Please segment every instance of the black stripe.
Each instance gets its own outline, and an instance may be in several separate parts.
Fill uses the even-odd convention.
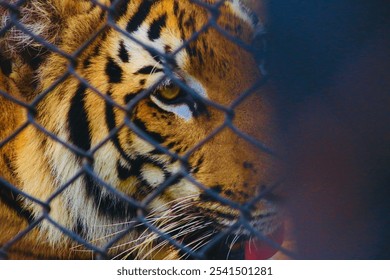
[[[111,58],[108,58],[107,64],[106,65],[105,72],[109,78],[109,82],[112,83],[120,83],[122,80],[123,71],[121,67]]]
[[[11,173],[15,173],[15,169],[13,165],[12,164],[11,159],[5,154],[3,154],[3,160],[7,168]]]
[[[148,102],[147,100],[147,105],[152,108],[156,110],[160,113],[163,118],[166,116],[170,115],[172,113],[168,113],[168,112],[164,110],[153,102],[154,101],[149,100]]]
[[[136,216],[137,208],[125,201],[118,197],[112,194],[103,194],[102,191],[103,187],[95,183],[94,179],[89,175],[87,174],[84,176],[86,189],[87,191],[87,195],[93,198],[94,204],[98,207],[98,211],[101,215],[110,217],[115,218],[126,219],[130,220],[132,218]]]
[[[142,68],[133,74],[136,74],[134,75],[140,74],[149,75],[153,72],[154,73],[163,72],[163,69],[157,68],[153,66],[149,65],[150,66],[146,66]]]
[[[156,148],[154,149],[153,150],[149,152],[149,154],[154,155],[162,155],[166,153]]]
[[[129,0],[116,0],[118,1],[111,0],[111,5],[115,4],[115,5],[111,11],[114,11],[114,19],[117,20],[121,17],[127,13],[129,2]]]
[[[105,10],[101,10],[99,17],[100,21],[103,21],[104,20],[106,15],[106,11]]]
[[[91,64],[91,60],[97,56],[99,55],[101,46],[101,42],[98,42],[95,46],[93,50],[92,54],[88,55],[84,61],[83,62],[84,68],[88,68]]]
[[[181,180],[185,178],[184,177],[183,175],[175,175],[175,178],[171,182],[170,186],[176,185],[176,184],[180,183]],[[168,178],[172,176],[174,176],[174,174],[170,174],[165,178]]]
[[[120,43],[119,55],[119,59],[120,58],[122,62],[127,63],[129,62],[130,57],[128,52],[124,44],[124,43],[123,39]]]
[[[33,213],[24,208],[22,204],[22,200],[19,194],[11,190],[5,185],[4,186],[0,180],[0,203],[3,203],[12,209],[21,217],[27,220],[27,221],[30,225],[33,222],[34,218]]]
[[[92,56],[88,56],[83,62],[83,66],[84,68],[88,68],[91,64],[91,62]]]
[[[91,7],[89,8],[88,13],[92,12],[97,6],[95,3],[90,3]],[[100,6],[99,9],[100,11]]]
[[[126,105],[135,97],[145,89],[141,89],[136,92],[127,94],[128,95],[125,95],[124,101]]]
[[[202,155],[198,160],[196,164],[195,165],[195,166],[192,171],[192,173],[198,173],[200,169],[200,168],[204,161],[204,157]]]
[[[165,53],[170,54],[168,53],[172,53],[172,47],[169,45],[165,45],[164,48]]]
[[[186,50],[190,57],[198,59],[200,64],[203,65],[204,65],[204,60],[202,54],[198,49],[198,47],[196,43],[192,42],[190,44],[186,46]]]
[[[5,76],[9,76],[12,72],[12,63],[10,59],[7,59],[3,57],[1,53],[0,54],[0,68],[1,70]]]
[[[173,12],[174,10],[174,14],[177,18],[178,15],[179,7],[178,1],[174,1]]]
[[[71,104],[68,115],[68,121],[70,136],[70,141],[75,145],[83,150],[88,151],[91,147],[91,137],[89,127],[88,115],[86,111],[85,104],[85,98],[86,88],[84,85],[80,84],[74,96],[71,101]]]
[[[132,169],[125,166],[120,163],[120,160],[118,160],[117,163],[117,168],[118,178],[123,181],[128,179],[132,176],[134,176],[133,172],[132,174]]]
[[[101,48],[101,46],[102,42],[99,42],[95,45],[92,56],[94,57],[99,55]],[[102,35],[102,40],[100,41],[104,41],[105,39],[104,40]],[[106,34],[105,32],[104,34]]]
[[[179,10],[181,11],[177,12],[176,16],[178,21],[178,26],[180,30],[181,38],[184,41],[186,41],[184,29],[184,22],[183,24],[185,12],[184,10]]]
[[[137,96],[138,95],[132,94],[126,94],[125,99],[125,103],[126,105],[129,104],[129,103],[133,98]]]
[[[184,26],[188,29],[193,33],[197,32],[196,31],[196,23],[194,18],[191,14],[185,22],[184,21]]]
[[[136,31],[147,17],[150,12],[152,5],[157,2],[159,1],[143,0],[145,1],[142,1],[138,8],[137,12],[135,13],[128,23],[126,29],[126,31],[130,33]]]
[[[105,114],[107,126],[109,131],[111,131],[115,129],[116,125],[116,121],[115,117],[114,108],[109,102],[106,102],[105,107]],[[119,138],[117,134],[115,134],[111,139],[112,142],[123,158],[130,164],[131,160],[131,159],[123,149],[120,144]],[[111,92],[108,92],[107,95],[111,96]]]
[[[23,58],[24,62],[26,62],[33,70],[37,70],[41,65],[44,61],[50,52],[49,51],[46,47],[42,47],[37,48],[29,47],[25,48],[21,54]]]
[[[144,164],[150,162],[150,159],[146,158],[142,156],[138,156],[133,160],[131,162],[131,168],[133,175],[137,176],[138,179],[142,179],[141,174],[141,170]]]
[[[151,41],[153,41],[157,39],[161,36],[161,32],[163,28],[164,28],[166,24],[167,16],[166,14],[163,15],[153,21],[148,32],[148,36]]]
[[[223,186],[221,185],[216,185],[209,188],[218,194],[220,194],[222,192]]]
[[[86,236],[87,230],[84,226],[84,225],[81,220],[80,218],[77,218],[76,224],[74,225],[74,229],[73,229],[77,234],[85,239],[86,239]]]
[[[165,137],[164,137],[160,134],[156,132],[153,132],[147,129],[146,124],[141,120],[137,118],[135,118],[132,120],[135,125],[140,129],[144,131],[148,136],[154,140],[159,143],[164,143],[166,139]]]

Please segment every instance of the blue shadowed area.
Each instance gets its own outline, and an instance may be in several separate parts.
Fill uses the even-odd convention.
[[[287,181],[290,189],[290,210],[294,217],[298,249],[304,259],[390,259],[390,177],[388,172],[390,165],[390,55],[390,10],[388,1],[351,1],[343,0],[305,1],[291,0],[287,1],[269,1],[270,64],[271,74],[278,87],[282,132],[285,139],[286,155],[290,167]]]

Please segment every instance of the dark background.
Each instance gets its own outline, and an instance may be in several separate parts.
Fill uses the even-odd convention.
[[[270,51],[269,64],[271,74],[278,88],[281,130],[289,168],[286,185],[289,192],[288,209],[293,217],[298,250],[303,259],[390,259],[390,64],[390,11],[388,1],[348,1],[344,0],[304,1],[293,0],[289,1],[268,1],[268,23]]]

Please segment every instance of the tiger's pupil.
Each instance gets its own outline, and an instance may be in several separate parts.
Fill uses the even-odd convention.
[[[172,100],[178,97],[180,93],[180,88],[177,86],[176,86],[172,85],[174,86],[169,86],[165,87],[160,90],[160,96],[168,100]]]

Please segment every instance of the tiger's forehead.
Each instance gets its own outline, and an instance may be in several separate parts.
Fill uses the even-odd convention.
[[[136,31],[142,23],[146,22],[150,24],[154,23],[158,24],[155,19],[165,13],[166,17],[165,20],[171,21],[175,20],[171,17],[176,17],[181,24],[177,25],[183,28],[194,28],[196,23],[201,27],[208,23],[212,16],[211,13],[215,13],[218,9],[218,18],[223,21],[230,20],[234,17],[253,29],[259,23],[255,15],[248,8],[244,6],[240,0],[199,0],[195,1],[187,0],[161,0],[137,1],[121,0],[115,8],[117,24],[123,27],[126,25],[124,29],[130,33]],[[185,22],[183,17],[186,17]]]
[[[122,32],[115,29],[111,30],[112,36],[108,36],[105,45],[110,58],[123,65],[122,70],[127,73],[128,77],[136,75],[144,82],[143,86],[151,86],[164,75],[164,55],[174,53],[174,59],[177,69],[189,70],[197,75],[202,72],[217,71],[221,76],[226,70],[226,65],[219,62],[235,59],[239,56],[239,48],[230,42],[212,25],[208,25],[211,19],[210,10],[201,6],[198,2],[206,4],[217,4],[222,1],[159,0],[155,1],[128,1],[126,6],[118,7],[116,24]],[[247,42],[251,40],[254,22],[249,12],[242,6],[240,1],[232,0],[223,2],[218,9],[220,13],[217,22],[218,26],[230,34]],[[119,31],[122,36],[117,36]]]

